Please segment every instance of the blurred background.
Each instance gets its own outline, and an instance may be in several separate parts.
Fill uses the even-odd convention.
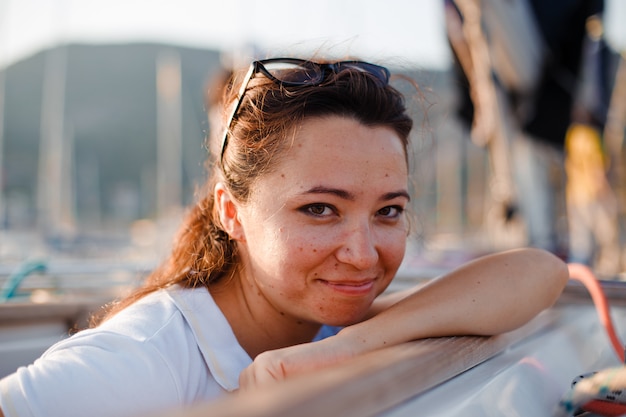
[[[416,115],[414,171],[416,225],[407,264],[413,268],[453,264],[481,253],[525,245],[544,247],[562,257],[595,265],[608,279],[622,277],[621,167],[625,92],[618,94],[621,54],[626,48],[626,3],[618,0],[595,1],[563,0],[542,8],[540,1],[514,1],[370,0],[318,1],[313,4],[285,0],[181,1],[111,0],[0,0],[0,275],[32,259],[79,260],[84,264],[104,260],[139,264],[147,269],[163,257],[185,207],[193,202],[196,189],[204,181],[205,137],[210,132],[207,99],[215,90],[215,81],[226,68],[245,66],[254,58],[315,55],[352,56],[386,65],[394,72],[408,74],[419,82],[425,103],[410,99]],[[574,181],[565,167],[578,163],[587,168],[598,156],[600,169]],[[582,158],[566,150],[566,137],[581,133]],[[568,184],[592,184],[582,191],[567,191]],[[606,133],[611,108],[613,113],[611,142]],[[592,190],[607,187],[602,198]],[[583,69],[602,62],[601,69]]]

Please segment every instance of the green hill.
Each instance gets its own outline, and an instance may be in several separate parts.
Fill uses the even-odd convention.
[[[192,198],[195,185],[203,176],[202,162],[204,157],[203,140],[208,127],[203,97],[206,84],[212,75],[220,68],[219,52],[154,44],[130,44],[126,45],[64,45],[66,55],[65,124],[74,140],[75,198],[79,221],[92,219],[89,212],[98,211],[104,218],[112,216],[138,218],[154,214],[155,192],[151,190],[156,183],[156,58],[162,51],[174,49],[179,53],[181,63],[184,187],[184,197],[187,203]],[[5,195],[10,206],[8,212],[15,217],[16,205],[29,211],[17,216],[32,219],[35,202],[38,165],[43,82],[47,54],[58,53],[59,47],[36,54],[7,68],[5,83]],[[119,208],[124,195],[133,194],[140,195],[134,207]],[[26,220],[12,219],[18,222]]]
[[[203,162],[206,154],[203,144],[208,127],[204,98],[208,83],[220,70],[220,52],[158,44],[84,45],[71,44],[38,53],[12,65],[6,70],[5,87],[4,195],[7,206],[5,223],[12,229],[36,224],[37,191],[41,118],[45,68],[55,54],[65,53],[64,125],[73,143],[73,204],[79,229],[101,228],[113,223],[125,227],[134,220],[156,215],[156,161],[157,139],[156,69],[158,56],[163,52],[174,49],[180,57],[181,66],[183,161],[183,204],[193,201],[195,187],[204,180]],[[446,114],[452,91],[449,85],[449,73],[421,71],[410,75],[434,91],[431,99],[439,105],[430,109],[428,122],[435,131],[439,128],[441,115]],[[416,120],[417,131],[422,127],[422,120]]]

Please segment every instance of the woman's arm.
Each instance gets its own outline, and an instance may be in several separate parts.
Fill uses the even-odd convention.
[[[316,342],[263,353],[256,358],[253,364],[242,373],[240,381],[243,388],[329,365],[353,356],[384,347],[426,337],[461,335],[493,335],[512,330],[524,324],[555,302],[563,289],[569,277],[566,264],[550,253],[537,249],[519,249],[483,257],[468,263],[453,271],[422,286],[399,301],[391,299],[395,303],[372,318],[344,329],[335,336]]]
[[[537,249],[518,249],[483,257],[468,263],[449,273],[428,283],[370,319],[346,328],[339,335],[361,341],[360,345],[366,345],[365,350],[372,350],[384,346],[421,338],[454,335],[493,335],[512,330],[524,324],[555,302],[566,284],[569,276],[566,264],[551,253]]]

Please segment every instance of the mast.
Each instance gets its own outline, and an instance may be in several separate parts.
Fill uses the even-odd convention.
[[[0,1],[0,231],[4,229],[6,224],[6,210],[5,187],[5,169],[4,160],[5,124],[4,120],[5,116],[5,85],[6,73],[8,69],[8,64],[5,60],[4,51],[8,43],[8,35],[1,29],[6,27],[8,2]]]
[[[172,49],[167,49],[158,53],[157,60],[156,86],[157,90],[157,210],[159,218],[168,218],[178,215],[182,206],[182,117],[181,94],[181,71],[180,56],[178,52]]]
[[[6,202],[4,193],[5,183],[5,178],[4,171],[5,173],[4,158],[4,136],[5,127],[4,129],[5,106],[5,80],[8,65],[3,67],[0,67],[0,231],[5,229],[6,223],[6,207],[5,209]],[[0,66],[3,65],[1,62]]]
[[[40,129],[39,168],[38,172],[37,195],[38,225],[45,235],[52,237],[66,236],[74,232],[73,199],[71,194],[72,186],[72,162],[70,145],[66,137],[67,132],[65,120],[65,104],[67,49],[65,44],[46,51],[44,73]]]

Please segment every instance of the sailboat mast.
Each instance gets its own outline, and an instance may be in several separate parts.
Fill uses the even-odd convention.
[[[8,2],[0,1],[0,231],[4,229],[7,223],[6,212],[5,183],[5,167],[4,162],[5,144],[5,83],[8,66],[4,52],[8,44],[8,35],[3,28],[6,28],[7,16]]]
[[[71,218],[64,210],[68,203],[64,200],[68,197],[65,192],[67,185],[64,185],[64,164],[68,164],[72,161],[66,161],[67,155],[65,136],[65,100],[67,51],[64,45],[46,51],[45,60],[40,130],[39,167],[37,189],[38,224],[44,233],[54,236],[68,232],[73,226]]]
[[[7,67],[0,68],[0,230],[5,229],[6,219],[5,208],[6,204],[5,195],[5,182],[4,151],[4,135],[5,127],[4,129],[5,107],[5,82]]]
[[[181,90],[181,67],[179,54],[175,50],[169,49],[158,53],[157,60],[157,155],[157,205],[158,215],[163,218],[177,215],[182,205],[182,123]]]

